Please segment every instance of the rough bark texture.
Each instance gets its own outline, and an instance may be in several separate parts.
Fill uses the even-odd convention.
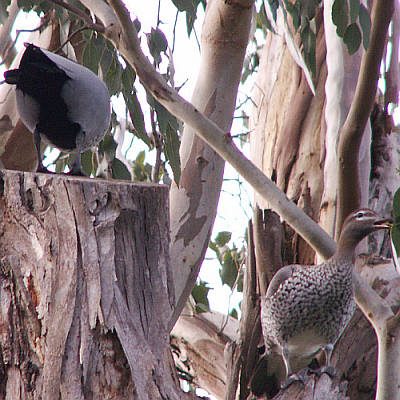
[[[104,398],[125,399],[180,399],[185,397],[176,384],[173,373],[169,368],[167,323],[174,301],[170,278],[168,208],[168,188],[160,186],[42,174],[3,171],[1,181],[0,214],[0,248],[2,259],[0,279],[0,343],[1,347],[0,368],[0,399],[100,399]]]

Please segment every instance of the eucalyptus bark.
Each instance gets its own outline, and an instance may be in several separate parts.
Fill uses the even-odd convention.
[[[197,135],[195,127],[185,124],[180,151],[182,171],[179,186],[173,184],[171,188],[171,257],[174,261],[174,280],[177,304],[170,323],[172,327],[182,310],[194,286],[207,249],[215,218],[222,182],[225,162],[216,151]],[[225,132],[229,132],[232,124],[238,88],[250,32],[253,13],[253,2],[240,0],[229,2],[214,0],[208,2],[201,37],[201,64],[195,88],[192,97],[192,103],[197,109],[214,122]]]
[[[2,305],[0,317],[1,373],[0,398],[25,399],[70,399],[103,398],[151,400],[161,398],[184,399],[186,395],[179,389],[168,354],[168,323],[174,299],[169,249],[168,188],[163,186],[88,179],[55,175],[2,171],[0,208],[1,218],[0,250],[1,254],[0,295]]]

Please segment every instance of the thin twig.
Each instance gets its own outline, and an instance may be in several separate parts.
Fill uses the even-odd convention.
[[[63,47],[69,42],[71,41],[73,37],[85,30],[90,30],[93,28],[91,27],[87,25],[86,25],[78,29],[69,35],[67,39],[55,50],[54,49],[54,53],[56,53],[60,52]]]
[[[150,112],[152,131],[153,140],[156,151],[156,159],[155,164],[152,171],[152,181],[156,183],[157,182],[159,181],[159,176],[161,163],[162,145],[162,141],[158,132],[156,128],[155,117],[155,111],[151,108]]]
[[[173,30],[173,40],[171,53],[173,54],[174,53],[176,38],[176,31],[177,23],[179,12],[178,10],[177,10],[174,23]]]
[[[38,31],[47,26],[48,22],[49,22],[50,18],[49,16],[44,16],[43,20],[39,26],[35,28],[31,29],[20,29],[16,30],[16,37],[8,47],[6,51],[6,55],[3,59],[3,60],[0,64],[1,65],[3,65],[6,61],[9,55],[9,54],[14,47],[21,33],[30,33]]]
[[[97,31],[97,32],[104,33],[105,29],[104,25],[93,22],[89,14],[87,14],[78,8],[70,4],[65,2],[62,0],[49,0],[52,2],[57,5],[66,9],[85,21],[90,28]]]

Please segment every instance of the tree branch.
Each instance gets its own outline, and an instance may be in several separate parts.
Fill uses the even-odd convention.
[[[64,0],[51,0],[53,3],[71,12],[86,22],[86,23],[90,28],[99,32],[102,33],[104,32],[104,26],[93,22],[90,15],[84,12],[80,9],[63,1]]]
[[[141,50],[136,31],[131,21],[127,10],[120,0],[108,0],[119,18],[124,33],[120,43],[114,43],[135,70],[142,84],[151,91],[155,98],[174,115],[195,129],[197,134],[234,167],[253,188],[270,203],[271,207],[288,223],[324,258],[328,258],[334,253],[336,246],[335,241],[309,217],[292,202],[287,197],[268,177],[247,158],[243,154],[232,141],[230,134],[223,131],[213,122],[200,113],[193,105],[186,101],[174,90],[167,85],[161,76],[157,73]]]
[[[132,65],[143,85],[150,90],[156,99],[174,115],[195,129],[197,134],[211,146],[241,174],[259,194],[267,200],[273,209],[317,251],[324,258],[328,258],[335,252],[336,243],[326,232],[291,201],[287,198],[285,194],[248,159],[240,152],[231,139],[230,135],[222,131],[217,125],[202,114],[192,105],[186,101],[173,89],[168,86],[163,79],[155,70],[141,50],[136,31],[130,19],[128,11],[120,0],[109,0],[120,21],[123,32],[120,42],[114,43],[126,60]],[[364,310],[374,306],[370,302],[376,299],[374,291],[365,283],[359,275],[355,273],[356,291],[355,295],[357,303],[362,298],[365,304]],[[116,39],[111,36],[110,40]]]
[[[338,148],[338,163],[339,167],[338,180],[338,198],[336,228],[336,235],[339,235],[343,221],[348,214],[359,207],[361,194],[359,178],[359,151],[366,124],[371,112],[375,97],[383,52],[386,46],[386,39],[388,27],[394,10],[394,0],[376,0],[373,5],[373,9],[371,14],[372,26],[369,46],[362,58],[355,95],[348,114],[340,133]]]

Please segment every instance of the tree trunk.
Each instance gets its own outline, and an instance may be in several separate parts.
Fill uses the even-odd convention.
[[[125,399],[182,399],[186,396],[179,388],[169,363],[167,323],[174,303],[169,256],[168,188],[162,186],[90,179],[58,175],[15,172],[2,170],[0,212],[2,216],[0,246],[2,258],[0,281],[1,308],[0,313],[0,399]]]

